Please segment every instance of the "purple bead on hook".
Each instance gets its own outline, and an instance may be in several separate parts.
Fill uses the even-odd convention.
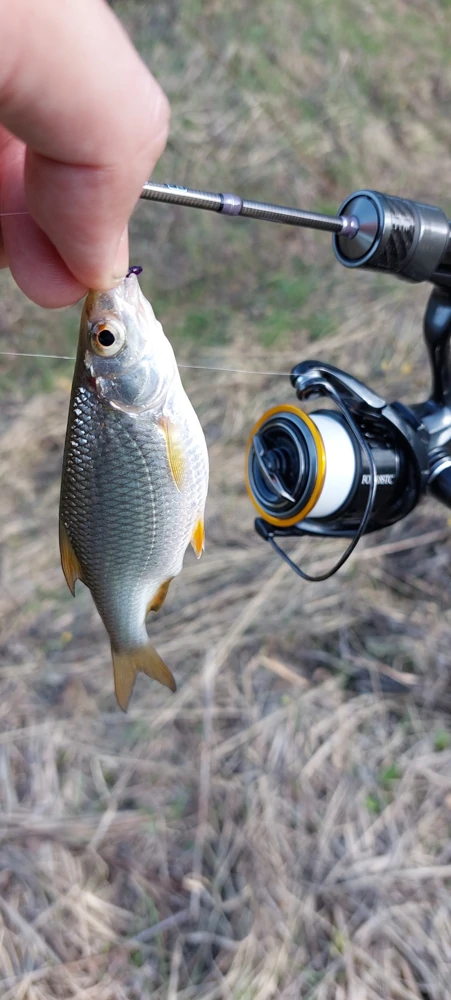
[[[141,266],[135,265],[129,267],[128,272],[126,277],[128,277],[132,274],[139,275],[142,273],[143,269]]]

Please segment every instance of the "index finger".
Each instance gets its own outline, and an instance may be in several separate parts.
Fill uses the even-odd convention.
[[[163,92],[138,55],[115,15],[103,0],[41,0],[37,6],[33,0],[0,0],[0,20],[2,27],[0,74],[0,121],[27,145],[25,168],[25,200],[35,220],[54,245],[68,269],[82,286],[109,288],[122,277],[128,262],[126,241],[120,241],[142,187],[164,147],[168,128],[168,105]]]

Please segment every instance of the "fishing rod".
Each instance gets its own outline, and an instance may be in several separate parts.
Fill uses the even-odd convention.
[[[251,430],[246,451],[245,476],[248,494],[259,516],[255,520],[255,529],[304,580],[326,580],[342,566],[364,534],[380,530],[406,517],[429,491],[444,505],[451,508],[451,225],[445,213],[438,207],[370,190],[358,190],[343,202],[335,216],[245,199],[237,195],[201,191],[172,185],[149,182],[143,186],[142,199],[201,209],[224,215],[298,226],[332,233],[332,247],[338,261],[347,268],[381,271],[413,283],[428,281],[433,287],[424,315],[423,330],[432,376],[431,394],[424,402],[407,405],[400,401],[388,402],[350,374],[322,361],[304,361],[294,366],[289,377],[298,401],[325,398],[336,408],[318,409],[308,415],[297,403],[276,405],[262,415]],[[276,539],[304,535],[348,539],[347,548],[334,567],[314,578],[294,563]]]

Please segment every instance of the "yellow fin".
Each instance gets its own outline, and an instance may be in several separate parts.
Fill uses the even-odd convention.
[[[204,522],[202,517],[196,523],[193,533],[191,537],[191,543],[196,555],[199,559],[204,549],[205,534],[204,529]]]
[[[174,482],[178,490],[182,492],[185,475],[185,458],[183,442],[179,428],[176,423],[168,417],[163,417],[160,424],[165,436],[169,463]]]
[[[152,611],[156,612],[160,610],[166,598],[168,592],[169,586],[173,578],[171,577],[162,584],[157,591],[148,604],[146,614]]]
[[[59,526],[59,535],[60,551],[62,567],[65,578],[71,592],[75,597],[75,584],[78,578],[82,580],[82,570],[78,559],[74,551],[64,524],[60,517]]]
[[[176,684],[171,672],[154,648],[149,646],[118,652],[112,649],[115,689],[117,701],[124,713],[127,709],[134,686],[137,672],[142,672],[174,691],[176,690]]]

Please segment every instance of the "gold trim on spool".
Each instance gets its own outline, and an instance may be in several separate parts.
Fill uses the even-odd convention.
[[[291,404],[286,404],[273,407],[266,411],[254,426],[247,443],[245,467],[245,483],[249,498],[261,517],[267,522],[278,527],[289,527],[294,525],[305,518],[315,505],[321,493],[324,483],[326,468],[326,457],[323,439],[317,427],[310,417],[299,408]],[[268,418],[278,413],[283,413],[287,411],[296,415],[304,422],[310,431],[315,443],[317,458],[317,476],[313,491],[305,506],[293,517],[287,519],[275,517],[266,513],[256,501],[250,487],[248,471],[248,458],[254,435],[258,431]]]

